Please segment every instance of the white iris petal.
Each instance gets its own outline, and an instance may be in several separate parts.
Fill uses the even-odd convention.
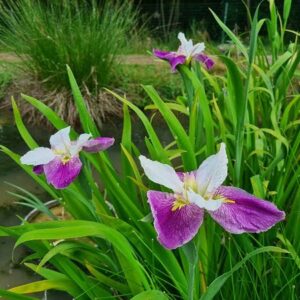
[[[201,194],[213,194],[217,189],[223,183],[227,176],[228,170],[227,164],[228,162],[224,143],[222,143],[219,152],[216,154],[212,155],[205,160],[203,162],[200,166],[196,173],[196,178],[198,190]]]
[[[193,192],[195,191],[189,190],[187,193],[189,202],[196,204],[198,207],[203,208],[210,211],[214,211],[218,209],[222,205],[223,201],[220,199],[211,199],[207,200],[203,198],[200,194]]]
[[[70,126],[60,130],[56,133],[50,137],[50,144],[52,149],[59,151],[67,152],[71,145],[71,141],[69,136],[70,134]]]
[[[204,51],[205,47],[205,44],[203,43],[196,43],[198,44],[194,45],[191,53],[191,56],[194,56],[200,54]]]
[[[73,156],[78,154],[82,149],[82,148],[91,137],[91,134],[89,134],[83,133],[85,134],[81,134],[78,138],[77,141],[74,141],[71,146],[70,149],[70,154]]]
[[[181,54],[185,55],[188,58],[199,54],[203,52],[205,48],[205,47],[204,43],[198,43],[194,45],[191,39],[187,40],[184,34],[185,33],[180,32],[178,35],[178,39],[180,40],[181,44],[178,50],[178,53]]]
[[[20,158],[21,163],[23,164],[36,166],[39,165],[43,165],[48,163],[54,159],[56,157],[52,150],[48,148],[44,147],[39,147],[35,149],[28,152]]]
[[[174,169],[170,166],[166,164],[158,163],[160,162],[150,160],[143,156],[140,156],[139,159],[146,175],[150,180],[154,182],[162,185],[172,190],[176,193],[182,193],[183,191],[183,183],[179,178]]]

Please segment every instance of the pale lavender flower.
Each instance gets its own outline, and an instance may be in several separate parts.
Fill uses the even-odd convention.
[[[177,173],[171,166],[150,160],[143,156],[138,157],[147,177],[154,182],[171,189],[174,193],[168,193],[150,190],[147,194],[149,202],[154,219],[154,226],[158,234],[158,240],[165,247],[169,249],[174,249],[183,245],[190,241],[197,233],[203,221],[205,209],[214,220],[220,224],[227,231],[236,234],[247,232],[252,233],[258,233],[269,229],[278,222],[285,218],[285,213],[281,211],[272,203],[258,198],[241,189],[222,185],[227,176],[227,165],[228,161],[224,143],[222,143],[218,153],[207,158],[196,171],[185,173]]]
[[[211,69],[214,65],[214,61],[209,57],[203,53],[205,47],[204,43],[198,43],[194,45],[191,39],[187,40],[183,32],[178,33],[178,39],[180,40],[181,44],[176,52],[174,51],[163,51],[156,49],[152,50],[155,56],[161,59],[166,60],[170,63],[172,71],[175,71],[177,66],[183,64],[189,64],[193,59],[204,63],[207,69]]]
[[[70,134],[70,127],[66,127],[50,137],[50,142],[51,148],[39,147],[32,150],[23,155],[20,160],[22,164],[33,165],[33,171],[37,174],[41,174],[44,172],[48,182],[58,189],[63,189],[76,179],[80,172],[82,165],[79,155],[79,151],[94,152],[98,152],[106,149],[114,143],[114,138],[104,137],[99,137],[91,140],[91,134],[81,134],[76,141],[71,141],[69,136]]]

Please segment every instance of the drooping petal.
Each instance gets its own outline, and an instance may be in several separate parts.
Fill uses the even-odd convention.
[[[57,158],[53,160],[49,163],[45,165],[44,166],[44,170],[48,183],[52,184],[55,188],[60,189],[62,189],[66,187],[79,175],[82,165],[82,164],[78,156],[73,156],[68,162],[64,163],[57,157]]]
[[[90,140],[85,143],[82,149],[83,150],[89,152],[97,152],[105,150],[114,144],[115,140],[114,138],[106,137],[98,137],[94,139],[92,139]]]
[[[169,57],[174,55],[174,52],[160,50],[158,49],[153,49],[153,54],[158,58],[165,60],[169,60]]]
[[[34,166],[47,164],[55,158],[55,155],[51,149],[44,147],[38,147],[28,152],[20,158],[21,163],[27,165],[32,165]]]
[[[192,203],[196,204],[199,208],[201,208],[205,209],[209,211],[214,211],[220,208],[220,207],[223,203],[224,202],[220,199],[215,199],[217,200],[211,199],[205,200],[202,196],[198,194],[191,190],[187,192],[188,196],[188,200]]]
[[[71,144],[71,146],[69,150],[71,155],[72,156],[76,155],[82,150],[83,146],[87,143],[91,136],[91,134],[89,134],[83,133],[85,134],[81,134],[76,141],[72,141]]]
[[[43,165],[38,165],[33,167],[33,172],[38,175],[42,174],[44,172]]]
[[[186,57],[182,55],[175,55],[172,57],[170,57],[169,62],[170,63],[172,72],[175,72],[176,71],[176,67],[179,65],[181,65],[185,63],[186,59]]]
[[[163,164],[159,162],[148,159],[144,156],[139,156],[140,163],[144,170],[146,176],[152,181],[159,184],[164,186],[174,191],[174,192],[181,193],[183,190],[183,183],[179,178],[174,169],[170,166],[166,164]]]
[[[70,136],[69,138],[70,130],[70,126],[60,130],[56,133],[50,137],[50,142],[51,148],[56,150],[58,151],[62,151],[67,152],[71,145]]]
[[[228,171],[227,166],[228,161],[225,148],[225,144],[222,142],[219,152],[216,154],[212,155],[205,160],[203,162],[200,166],[196,173],[196,179],[199,191],[201,195],[207,194],[211,195],[216,191],[219,186],[223,183],[227,176]]]
[[[153,52],[155,56],[159,58],[167,61],[170,63],[172,71],[174,72],[176,71],[176,67],[181,64],[184,64],[186,60],[186,56],[184,55],[178,54],[175,52],[171,52],[158,50],[154,49]]]
[[[215,63],[213,59],[208,56],[204,54],[199,54],[195,56],[194,56],[196,60],[197,60],[205,64],[206,68],[209,70],[213,67]]]
[[[285,213],[277,208],[273,203],[260,199],[259,199],[243,190],[233,187],[222,186],[216,191],[215,197],[222,197],[229,200],[234,201],[234,203],[226,202],[217,210],[209,213],[214,220],[220,224],[223,228],[229,232],[237,234],[246,232],[257,233],[268,230],[278,222],[285,218]]]
[[[149,191],[147,195],[148,199],[154,219],[154,226],[158,234],[158,240],[163,246],[169,249],[174,249],[179,247],[190,241],[196,234],[203,221],[204,211],[194,204],[190,204],[176,210],[172,211],[173,202],[176,200],[173,194],[166,193],[155,191]]]

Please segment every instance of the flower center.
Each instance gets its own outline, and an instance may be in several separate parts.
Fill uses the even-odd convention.
[[[64,164],[68,163],[71,159],[71,156],[67,154],[64,155],[60,158],[62,163]]]
[[[183,194],[175,194],[175,200],[172,205],[172,211],[175,211],[179,209],[179,210],[190,203],[190,202],[188,199],[187,191],[191,189],[192,190],[197,193],[197,185],[194,174],[190,174],[186,173],[188,174],[184,174],[184,178],[183,180],[184,186],[184,190]]]
[[[71,154],[65,151],[57,149],[54,149],[53,151],[55,155],[59,156],[60,159],[63,164],[64,164],[68,163],[71,159],[72,158]]]
[[[192,56],[188,56],[187,54],[185,64],[188,65],[190,64],[192,60]]]
[[[183,181],[184,185],[184,189],[183,193],[179,194],[175,194],[175,199],[172,204],[172,209],[171,209],[173,212],[181,209],[187,205],[191,204],[191,203],[188,198],[188,194],[187,192],[191,190],[196,193],[202,196],[202,198],[208,201],[209,200],[222,200],[222,202],[227,203],[235,203],[235,201],[225,198],[220,195],[214,196],[206,192],[206,189],[202,190],[199,190],[196,180],[195,175],[192,173],[185,173],[184,176]]]
[[[181,195],[177,194],[175,196],[175,200],[172,204],[172,209],[171,209],[174,213],[174,211],[179,210],[184,207],[190,203],[187,199],[183,198]]]

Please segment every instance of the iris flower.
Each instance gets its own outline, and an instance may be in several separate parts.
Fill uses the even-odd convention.
[[[151,190],[147,193],[148,201],[150,205],[154,220],[154,226],[157,232],[159,242],[165,247],[169,249],[174,249],[183,245],[190,241],[197,233],[203,221],[204,211],[207,211],[214,220],[230,233],[239,234],[246,232],[253,233],[257,233],[265,231],[269,229],[278,222],[285,218],[285,213],[281,211],[272,203],[258,198],[241,189],[229,186],[222,185],[227,176],[227,165],[228,161],[224,143],[222,143],[219,152],[207,158],[196,171],[185,173],[177,173],[171,166],[150,160],[143,156],[139,157],[142,166],[146,175],[150,180],[163,186],[173,191],[169,193]]]
[[[46,178],[48,182],[58,189],[62,189],[68,186],[79,174],[82,167],[82,163],[79,157],[79,151],[94,152],[98,152],[106,149],[114,143],[114,138],[102,137],[91,139],[91,135],[85,133],[80,135],[76,141],[71,141],[69,136],[70,132],[70,127],[65,128],[60,130],[50,137],[50,142],[51,148],[39,147],[32,150],[23,155],[20,160],[22,164],[30,165],[34,166],[33,171],[37,174],[45,173]]]
[[[171,52],[167,51],[163,51],[155,49],[153,52],[155,56],[159,58],[167,61],[170,63],[172,71],[175,71],[177,66],[183,64],[189,64],[193,59],[204,63],[207,69],[211,69],[214,65],[214,61],[210,58],[207,55],[203,54],[205,47],[204,43],[198,43],[194,45],[191,39],[187,40],[183,32],[178,33],[178,39],[180,40],[181,44],[176,52],[172,51]]]

